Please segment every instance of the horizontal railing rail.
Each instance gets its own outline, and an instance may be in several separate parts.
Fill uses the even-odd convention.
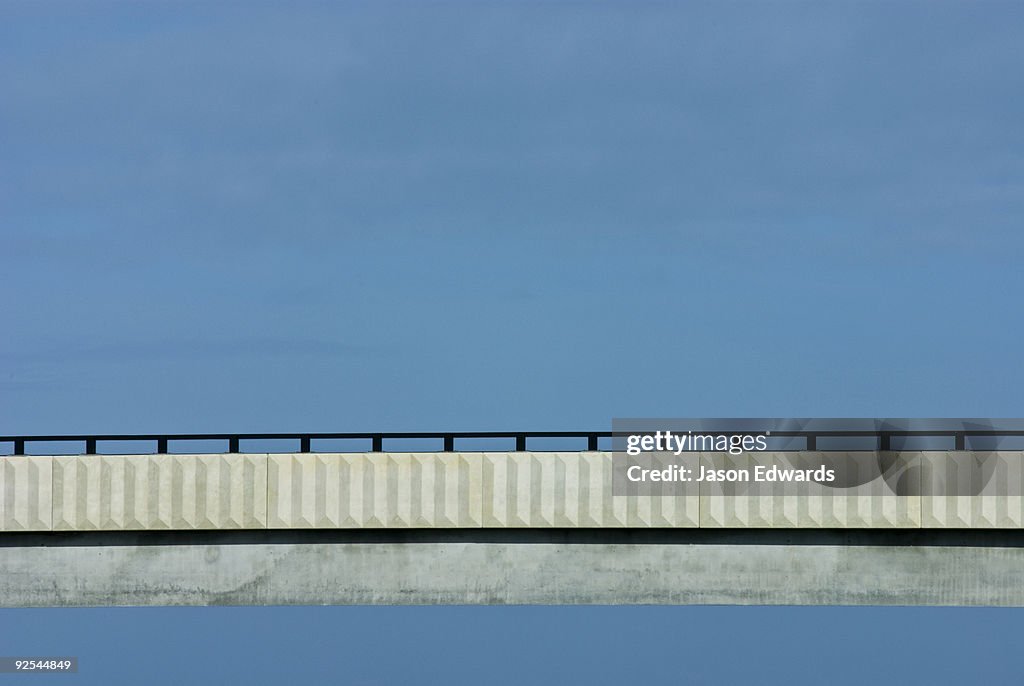
[[[121,434],[0,436],[0,445],[13,445],[12,455],[26,455],[26,446],[32,443],[84,443],[84,454],[96,454],[99,442],[153,442],[158,454],[167,454],[169,442],[210,441],[227,441],[227,453],[239,453],[241,441],[293,440],[297,442],[298,453],[325,452],[312,450],[312,442],[318,440],[369,440],[369,452],[382,452],[385,440],[406,439],[441,440],[442,452],[456,451],[456,441],[471,439],[502,439],[513,441],[517,451],[527,451],[529,439],[586,439],[586,448],[559,448],[566,452],[599,450],[600,439],[611,439],[615,434],[611,431],[563,431],[507,432],[483,431],[479,432],[353,432],[331,433],[232,433],[190,434]],[[953,450],[966,450],[968,437],[1024,437],[1024,430],[853,430],[835,431],[771,430],[766,433],[773,437],[805,439],[802,447],[777,449],[781,451],[817,450],[818,438],[876,438],[876,447],[841,448],[852,451],[891,450],[893,437],[908,437],[953,438]],[[749,435],[749,432],[715,431],[715,435]]]

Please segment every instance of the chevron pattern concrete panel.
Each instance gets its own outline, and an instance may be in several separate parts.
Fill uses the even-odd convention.
[[[267,457],[263,455],[143,455],[139,456],[79,456],[54,458],[53,492],[54,496],[53,517],[55,530],[231,529],[246,528],[264,528],[266,524]]]
[[[783,460],[794,466],[825,463],[836,467],[839,477],[833,487],[703,482],[697,494],[612,496],[612,452],[550,452],[278,454],[87,456],[11,456],[0,458],[0,531],[286,528],[666,528],[702,526],[716,528],[1024,528],[1024,452],[923,452],[879,455],[871,453],[786,453]],[[698,457],[704,469],[751,469],[767,455],[704,453]]]
[[[906,453],[897,458],[880,458],[872,453],[803,453],[728,454],[701,453],[701,464],[704,470],[734,470],[751,474],[758,463],[783,460],[791,467],[800,468],[824,464],[838,471],[834,487],[805,483],[701,482],[700,527],[770,528],[916,528],[921,526],[920,500],[915,480],[919,467],[920,453]]]
[[[1024,525],[1024,455],[1019,452],[931,452],[923,454],[922,526],[928,528],[1020,528]]]
[[[478,455],[483,464],[483,527],[697,527],[699,520],[699,502],[698,497],[645,495],[627,498],[612,496],[612,453],[599,452],[543,453],[518,452],[514,453],[486,453]]]
[[[611,491],[611,453],[572,453],[306,454],[270,456],[269,468],[269,507],[271,528],[460,528],[680,526],[697,526],[699,501],[695,498],[665,497],[612,498]]]
[[[270,528],[340,528],[479,527],[481,523],[481,485],[482,461],[477,453],[370,453],[366,454],[304,454],[272,455],[269,459],[268,495]]]
[[[50,529],[52,524],[52,457],[2,457],[0,461],[0,531],[45,531]]]

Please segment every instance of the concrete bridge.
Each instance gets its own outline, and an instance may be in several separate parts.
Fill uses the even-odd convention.
[[[704,483],[681,495],[612,495],[614,453],[603,450],[548,452],[518,450],[506,452],[267,453],[16,456],[0,457],[0,606],[210,605],[215,604],[578,604],[837,604],[1024,605],[1024,499],[1020,496],[1024,451],[987,453],[1001,479],[996,493],[941,495],[885,491],[784,495],[725,495]],[[961,450],[903,452],[897,458],[913,469],[977,463],[977,454]],[[871,459],[857,453],[801,452],[802,458]],[[712,465],[722,454],[700,453],[689,457]]]

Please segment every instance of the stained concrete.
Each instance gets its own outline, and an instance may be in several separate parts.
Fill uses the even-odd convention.
[[[971,495],[841,495],[722,496],[709,491],[677,496],[615,496],[611,490],[612,454],[586,453],[506,453],[17,457],[0,459],[0,606],[367,604],[690,604],[1024,605],[1024,500],[1020,495],[1024,452],[989,454],[996,489]],[[976,457],[934,452],[905,455],[944,479],[974,478]]]
[[[764,453],[762,458],[855,465],[866,461],[870,479],[840,490],[810,489],[805,493],[725,494],[714,484],[703,483],[680,493],[615,495],[612,452],[417,453],[165,455],[26,457],[0,457],[0,531],[212,529],[547,528],[862,528],[1024,528],[1024,452],[987,453],[984,461],[992,482],[983,491],[953,490],[974,495],[928,495],[894,492],[871,453]],[[933,451],[900,454],[908,474],[925,471],[955,482],[977,476],[977,454]],[[701,464],[713,464],[724,456],[700,453]],[[727,458],[734,462],[754,459],[748,455]]]
[[[8,539],[0,549],[0,606],[283,605],[406,604],[640,604],[885,605],[957,605],[1024,606],[1024,549],[1019,540],[967,535],[882,539],[869,532],[852,537],[826,532],[810,538],[765,531],[761,544],[752,530],[739,537],[610,536],[603,543],[599,530],[581,538],[570,530],[539,537],[532,530],[504,537],[455,534],[419,536],[405,531],[401,538],[345,536],[266,537],[250,535],[231,540],[220,537],[101,540],[102,533],[53,538],[58,534],[40,534],[41,538]]]

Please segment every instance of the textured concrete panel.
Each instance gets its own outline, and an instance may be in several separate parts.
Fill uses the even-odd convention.
[[[896,458],[869,453],[805,452],[800,453],[773,453],[732,455],[720,453],[701,453],[701,465],[706,470],[733,470],[750,475],[751,481],[700,483],[700,525],[704,527],[771,528],[916,528],[922,525],[917,471],[920,453],[908,453]],[[781,460],[793,468],[810,468],[823,464],[836,470],[836,479],[831,486],[804,482],[779,484],[757,483],[753,481],[755,465]]]
[[[273,455],[269,457],[268,496],[269,526],[275,528],[386,528],[434,527],[441,528],[480,527],[482,455],[469,453],[369,453],[365,454],[301,454]]]
[[[0,461],[0,531],[31,531],[50,530],[52,521],[52,457],[2,457]]]
[[[444,542],[409,543],[337,543],[0,547],[0,607],[175,605],[488,604],[708,604],[773,605],[957,605],[1024,606],[1024,547],[789,545],[707,545]]]
[[[700,515],[698,498],[662,497],[613,498],[611,494],[611,453],[412,453],[271,455],[269,465],[269,520],[271,528],[324,528],[607,527],[675,527],[696,526]]]
[[[267,455],[237,455],[191,455],[79,456],[54,458],[53,492],[54,496],[53,517],[55,530],[105,530],[266,528]]]
[[[609,452],[520,453],[488,453],[478,455],[483,464],[483,526],[499,528],[510,527],[696,527],[699,520],[699,501],[697,497],[644,495],[627,498],[612,496],[613,458]]]
[[[1021,528],[1024,524],[1024,455],[1019,452],[963,452],[930,452],[922,454],[923,465],[922,526],[929,528]]]
[[[717,528],[1024,528],[1024,452],[978,452],[838,453],[783,453],[780,458],[795,466],[827,463],[840,474],[834,488],[804,484],[798,493],[790,486],[766,489],[764,485],[700,483],[698,495],[612,496],[612,452],[376,453],[263,455],[188,455],[12,457],[0,458],[0,530],[108,530],[242,528],[684,528],[697,526]],[[754,463],[781,455],[703,453],[698,458],[705,468],[753,469]]]

